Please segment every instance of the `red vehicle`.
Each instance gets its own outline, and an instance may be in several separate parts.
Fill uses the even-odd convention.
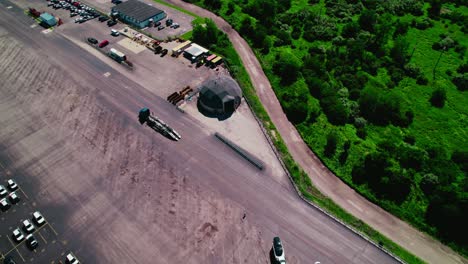
[[[80,3],[79,2],[75,2],[72,4],[76,7],[79,7],[80,5]]]
[[[104,40],[98,45],[100,49],[101,48],[102,48],[108,45],[109,43],[109,41],[108,40]]]

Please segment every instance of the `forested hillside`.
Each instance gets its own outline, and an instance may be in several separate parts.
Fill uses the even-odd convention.
[[[468,117],[468,65],[467,58],[468,8],[465,1],[433,0],[429,1],[407,0],[338,0],[324,1],[256,0],[232,1],[205,0],[192,2],[210,9],[223,17],[246,38],[255,50],[290,121],[294,123],[311,149],[344,181],[370,200],[424,231],[435,236],[464,254],[468,254],[467,226],[468,218]]]

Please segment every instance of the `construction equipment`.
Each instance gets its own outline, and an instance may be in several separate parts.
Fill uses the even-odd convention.
[[[166,124],[160,119],[157,116],[151,115],[150,109],[145,107],[140,110],[139,113],[138,117],[140,124],[144,124],[145,123],[151,128],[157,132],[170,139],[177,141],[181,139],[181,136],[173,129]]]

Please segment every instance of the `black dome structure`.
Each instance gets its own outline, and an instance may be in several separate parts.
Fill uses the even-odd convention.
[[[198,110],[204,115],[208,117],[218,118],[220,120],[224,120],[230,117],[241,103],[242,92],[237,82],[228,76],[223,75],[208,79],[208,80],[201,84],[200,96],[199,96],[197,104]]]

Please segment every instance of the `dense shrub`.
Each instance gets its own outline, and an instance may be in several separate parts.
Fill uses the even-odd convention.
[[[360,25],[356,22],[351,22],[349,23],[344,25],[342,31],[341,36],[345,37],[346,38],[355,38],[360,30]]]
[[[451,160],[457,164],[460,168],[462,170],[466,173],[468,173],[468,151],[456,151],[452,154],[451,159]]]
[[[401,203],[406,197],[409,194],[411,185],[409,179],[400,173],[399,169],[392,161],[391,157],[384,151],[373,153],[366,155],[364,162],[355,166],[352,171],[352,177],[353,181],[359,184],[366,183],[376,194],[382,198],[391,200],[397,203]]]
[[[324,112],[327,116],[329,122],[335,125],[343,125],[347,122],[349,114],[349,110],[348,109],[340,98],[336,95],[333,95],[329,96],[325,96],[321,99],[320,103],[322,108]]]
[[[400,103],[401,99],[395,95],[388,94],[384,94],[376,88],[372,87],[367,87],[361,92],[361,96],[359,100],[360,108],[360,114],[370,122],[377,125],[386,125],[390,124],[407,126],[408,118],[403,115],[401,111],[401,105]]]
[[[367,9],[368,10],[364,10],[359,17],[358,21],[361,28],[361,29],[371,32],[375,31],[374,30],[374,28],[377,22],[377,15],[375,11]]]
[[[309,99],[307,89],[304,84],[300,83],[301,82],[297,82],[291,85],[286,88],[282,97],[283,104],[282,105],[286,115],[290,121],[294,124],[298,124],[303,122],[307,119],[308,113],[308,105]]]
[[[337,146],[338,140],[338,135],[337,133],[333,131],[334,132],[329,133],[327,137],[327,141],[324,151],[325,156],[330,157],[331,157],[335,154]]]
[[[407,33],[409,28],[409,24],[408,22],[404,22],[399,20],[398,19],[395,25],[395,29],[393,37],[395,38],[399,36],[403,36]]]
[[[289,84],[297,80],[297,78],[301,69],[302,65],[301,61],[292,53],[288,51],[282,51],[278,56],[277,60],[273,66],[273,72],[281,78],[283,84]]]
[[[460,191],[451,186],[442,186],[437,189],[431,200],[426,212],[426,218],[428,222],[437,228],[438,235],[445,239],[455,241],[463,245],[468,244],[468,238],[465,233],[460,231],[460,230],[465,228],[465,226],[468,221],[468,214],[465,213],[468,211],[468,201],[465,197],[461,197]]]
[[[433,26],[434,25],[433,21],[427,18],[423,18],[421,19],[416,19],[412,20],[412,26],[420,30],[424,30],[429,28]]]
[[[438,89],[434,90],[430,99],[432,106],[438,107],[440,108],[444,106],[446,98],[446,92],[445,90],[441,88],[436,88]]]
[[[439,180],[437,176],[434,174],[432,173],[428,173],[424,175],[421,180],[420,185],[421,190],[427,195],[430,196],[434,191],[439,184]]]
[[[406,39],[402,37],[398,37],[395,41],[390,53],[391,56],[396,65],[400,66],[398,67],[403,67],[406,63],[407,62],[409,57],[408,54],[408,50],[409,44]]]
[[[468,73],[463,73],[465,74],[457,74],[452,80],[452,81],[460,91],[466,91],[468,88]]]

